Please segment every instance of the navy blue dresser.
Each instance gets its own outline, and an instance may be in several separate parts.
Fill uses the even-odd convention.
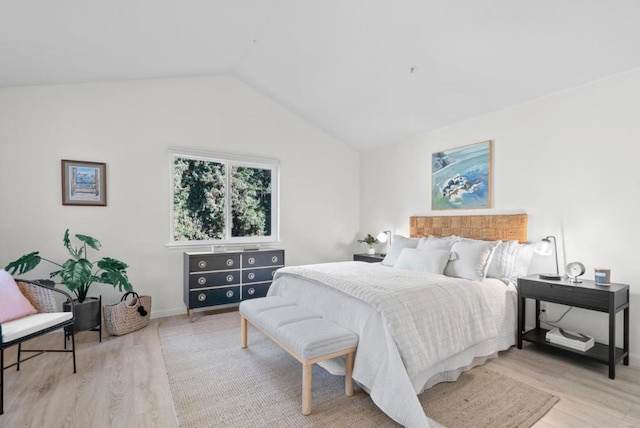
[[[276,271],[284,265],[284,250],[258,250],[248,251],[216,253],[204,252],[184,252],[184,300],[191,318],[193,309],[238,303],[243,300],[266,296]]]

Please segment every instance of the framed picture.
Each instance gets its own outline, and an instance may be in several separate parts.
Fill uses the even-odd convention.
[[[432,210],[490,208],[492,203],[492,140],[478,143],[439,152],[432,154]]]
[[[62,174],[62,205],[76,205],[107,206],[106,181],[106,163],[102,163],[70,160],[61,160]]]

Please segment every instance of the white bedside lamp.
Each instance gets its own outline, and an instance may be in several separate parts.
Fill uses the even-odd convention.
[[[539,274],[539,279],[554,280],[560,280],[561,278],[559,271],[558,258],[556,238],[553,236],[547,236],[537,243],[534,252],[540,255],[546,256],[555,255],[556,273],[554,274],[549,273]],[[551,239],[553,239],[553,250],[551,247]]]
[[[391,231],[389,230],[388,230],[380,232],[377,236],[377,240],[382,243],[386,243],[388,240],[388,248],[390,248],[391,242]]]

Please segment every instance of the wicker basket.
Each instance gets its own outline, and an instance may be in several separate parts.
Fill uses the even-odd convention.
[[[122,296],[121,301],[116,304],[104,306],[103,314],[106,333],[111,335],[118,336],[126,334],[142,328],[149,324],[151,307],[151,296],[140,296],[134,292],[129,292]],[[127,303],[127,296],[134,296],[131,301]]]

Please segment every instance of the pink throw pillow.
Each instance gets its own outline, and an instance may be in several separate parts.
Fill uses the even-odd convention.
[[[25,316],[37,313],[36,309],[33,306],[24,296],[20,291],[15,281],[11,275],[3,269],[0,272],[0,323],[24,317]]]

